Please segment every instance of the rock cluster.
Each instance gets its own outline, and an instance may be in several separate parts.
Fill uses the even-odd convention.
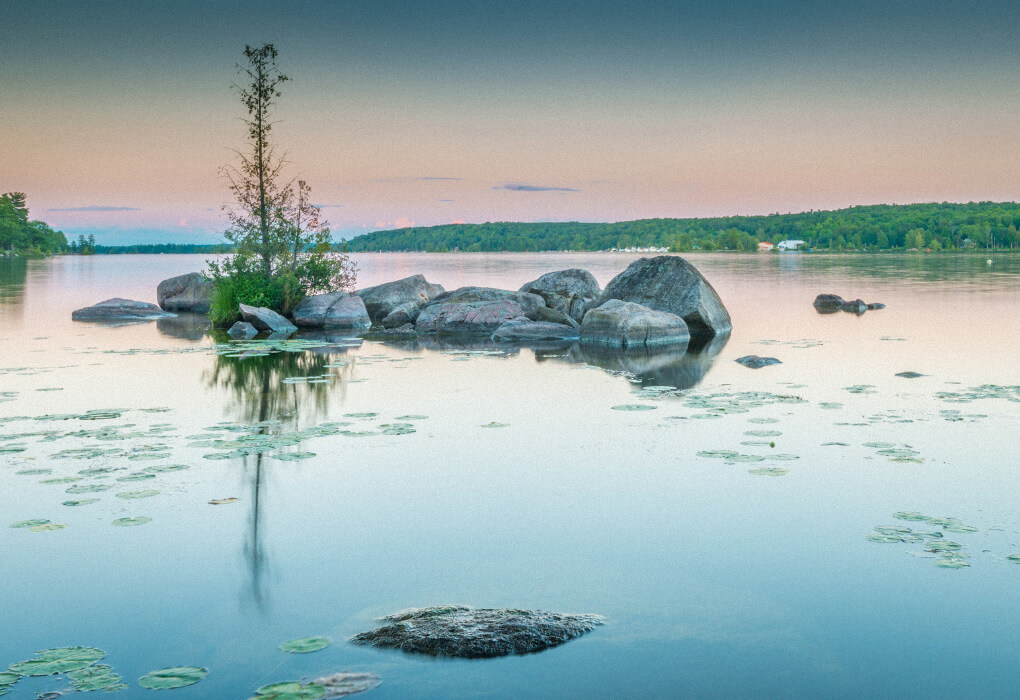
[[[82,308],[72,312],[72,320],[79,321],[114,323],[130,323],[154,320],[161,318],[172,317],[176,315],[165,311],[155,304],[120,298],[112,298],[89,307]]]

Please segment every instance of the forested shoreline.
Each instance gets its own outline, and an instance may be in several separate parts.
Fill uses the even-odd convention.
[[[55,230],[42,221],[30,220],[25,194],[20,192],[12,192],[0,195],[0,255],[30,255],[41,256],[64,252],[69,248],[64,233]]]
[[[351,239],[347,245],[351,252],[392,251],[463,252],[592,251],[651,247],[666,248],[673,252],[727,250],[756,251],[760,242],[803,241],[805,248],[839,251],[866,251],[920,249],[936,251],[1020,247],[1020,203],[977,202],[964,204],[936,203],[902,205],[867,205],[838,210],[755,216],[678,219],[650,219],[612,223],[561,222],[529,223],[497,222],[478,224],[454,224],[373,232]]]

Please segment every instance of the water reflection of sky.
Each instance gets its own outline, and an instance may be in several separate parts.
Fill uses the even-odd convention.
[[[984,384],[1019,385],[1016,263],[950,258],[936,271],[925,257],[706,256],[696,259],[732,311],[735,332],[718,354],[678,359],[593,357],[580,349],[465,356],[454,347],[402,347],[377,343],[241,360],[213,355],[211,339],[195,319],[110,329],[68,321],[70,309],[116,295],[151,300],[158,279],[196,267],[194,257],[31,260],[22,270],[0,267],[1,391],[19,393],[0,407],[0,417],[82,412],[94,408],[171,408],[167,413],[127,412],[118,420],[0,423],[0,435],[36,429],[80,430],[112,425],[173,423],[171,462],[191,466],[152,480],[160,496],[124,502],[108,491],[92,506],[61,507],[66,485],[38,484],[47,477],[16,475],[27,463],[70,475],[98,461],[49,458],[53,452],[97,441],[69,437],[49,444],[26,438],[27,452],[0,455],[0,524],[41,517],[68,524],[67,530],[40,534],[0,527],[2,637],[0,665],[27,658],[38,649],[71,644],[98,645],[129,682],[155,668],[184,664],[208,665],[211,675],[179,697],[242,697],[263,683],[340,670],[373,670],[384,678],[376,697],[575,697],[770,696],[1012,696],[1019,690],[1012,669],[1020,611],[1015,594],[1020,568],[1004,559],[1020,549],[1015,503],[1016,403],[992,398],[957,405],[935,396]],[[610,623],[580,640],[540,655],[483,662],[438,662],[344,645],[343,639],[370,626],[373,617],[405,607],[449,602],[601,613]],[[421,272],[448,287],[486,282],[512,288],[553,268],[586,266],[604,285],[629,259],[614,255],[446,256],[362,256],[365,284]],[[190,438],[219,423],[280,419],[280,432],[347,420],[360,432],[408,415],[427,415],[410,435],[313,437],[301,446],[318,456],[295,463],[260,457],[209,461]],[[874,544],[863,537],[903,509],[961,518],[981,531],[953,536],[972,554],[969,570],[938,570],[911,545]],[[776,451],[798,455],[783,477],[754,477],[744,465],[697,457],[699,450],[770,452],[745,431],[775,428]],[[713,419],[686,403],[690,397],[744,392],[800,396],[804,403],[775,403]],[[809,303],[819,291],[884,302],[889,308],[861,316],[816,314]],[[309,634],[331,635],[338,643],[316,655],[283,657],[278,643]],[[688,376],[696,386],[683,396],[651,402],[633,391]],[[864,442],[910,445],[924,463],[892,463]],[[754,372],[731,361],[747,353],[775,355],[785,364]],[[282,384],[285,376],[335,374],[329,384]],[[143,527],[115,528],[111,520],[138,514],[154,519]],[[624,413],[612,405],[652,403],[656,410]],[[98,463],[135,470],[150,463],[110,459]],[[35,687],[23,681],[9,697],[30,698]],[[929,375],[913,381],[892,376],[909,368]],[[947,421],[952,410],[986,417]],[[210,506],[209,499],[239,497],[234,505]]]

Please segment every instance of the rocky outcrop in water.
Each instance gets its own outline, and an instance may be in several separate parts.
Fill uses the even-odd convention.
[[[575,268],[548,273],[533,281],[525,284],[518,291],[536,294],[543,298],[545,305],[567,315],[580,323],[585,313],[600,295],[601,291],[595,278],[586,270]]]
[[[522,309],[524,316],[532,319],[538,308],[546,306],[544,300],[537,294],[518,292],[486,287],[467,286],[459,288],[436,298],[429,306],[437,304],[473,303],[488,302],[514,302]]]
[[[396,327],[405,323],[414,322],[417,317],[417,311],[430,301],[445,293],[442,286],[429,283],[424,276],[419,274],[399,280],[366,288],[355,293],[364,301],[368,315],[373,323],[382,323],[387,327]],[[398,323],[396,318],[387,323],[383,320],[401,306],[407,319]]]
[[[197,271],[164,280],[157,287],[157,305],[167,311],[178,311],[200,313],[205,313],[209,312],[214,286],[212,281]]]
[[[677,316],[684,320],[691,335],[713,335],[729,332],[732,327],[730,316],[718,295],[696,268],[681,257],[668,255],[637,260],[609,283],[596,303],[600,308],[613,299],[639,304],[649,309]]]
[[[581,325],[580,334],[581,343],[628,349],[666,345],[685,346],[689,341],[690,337],[687,325],[683,319],[674,314],[656,311],[632,302],[611,299],[602,305],[587,312]]]
[[[588,614],[568,614],[542,611],[509,609],[478,609],[457,605],[408,610],[381,618],[383,625],[374,630],[356,635],[351,641],[357,644],[397,649],[406,652],[437,656],[472,658],[487,658],[535,652],[559,645],[581,636],[605,622],[601,616]]]
[[[524,316],[524,312],[520,305],[514,301],[504,300],[499,301],[455,302],[448,303],[442,302],[429,304],[420,313],[416,320],[415,329],[417,333],[458,334],[490,334],[497,330],[504,322]]]
[[[830,314],[838,311],[842,311],[859,315],[863,314],[868,310],[876,310],[885,308],[885,304],[879,303],[866,303],[859,298],[848,302],[838,295],[832,294],[820,294],[814,300],[813,305],[820,314]]]
[[[326,314],[330,307],[345,296],[345,292],[333,292],[305,297],[295,306],[291,315],[294,324],[301,327],[319,328],[323,326]]]
[[[265,307],[254,307],[239,303],[239,310],[244,320],[254,326],[257,330],[264,331],[268,330],[274,333],[292,333],[297,330],[296,326],[275,311]]]
[[[73,311],[71,320],[78,321],[115,323],[129,323],[140,322],[172,317],[176,315],[164,310],[155,304],[120,298],[112,298],[94,305]]]
[[[772,365],[781,364],[781,361],[776,358],[768,357],[763,357],[755,355],[748,355],[736,359],[735,362],[736,362],[748,368],[757,369]]]
[[[364,302],[361,297],[346,294],[336,301],[326,312],[323,323],[324,328],[342,329],[353,332],[363,331],[371,327],[371,321],[366,309]]]
[[[227,335],[232,338],[237,339],[250,339],[254,337],[258,334],[258,330],[250,323],[242,321],[238,321],[227,330]]]
[[[494,341],[528,343],[535,342],[558,342],[567,341],[568,345],[579,337],[578,329],[559,323],[532,321],[522,317],[509,320],[498,327],[492,336]]]

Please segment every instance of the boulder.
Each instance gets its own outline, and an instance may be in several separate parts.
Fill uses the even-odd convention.
[[[406,324],[413,324],[417,318],[424,305],[413,300],[404,303],[396,307],[381,320],[381,325],[388,329],[397,328]]]
[[[667,345],[686,345],[690,338],[687,323],[677,315],[653,310],[638,304],[615,299],[611,299],[604,304],[586,313],[580,329],[580,339],[582,343],[608,346],[627,349]]]
[[[356,292],[364,301],[368,314],[373,322],[380,322],[396,308],[409,302],[413,302],[420,307],[437,297],[445,292],[442,286],[429,283],[421,274],[395,281],[374,286]]]
[[[868,305],[860,299],[856,299],[845,303],[839,307],[840,310],[858,315],[864,314],[868,309]]]
[[[533,316],[533,320],[543,322],[555,323],[571,327],[576,329],[580,329],[580,323],[576,320],[562,311],[546,307],[539,307]]]
[[[373,690],[381,684],[381,679],[378,675],[367,672],[342,672],[313,679],[311,683],[321,687],[325,690],[325,694],[318,697],[322,700],[337,700],[351,695]],[[305,697],[315,697],[311,692]],[[295,695],[291,697],[300,697],[300,695]]]
[[[601,291],[596,279],[586,270],[575,268],[548,273],[533,281],[522,286],[519,291],[536,294],[542,297],[548,307],[562,312],[580,322],[585,312],[600,295]]]
[[[292,313],[292,319],[295,325],[301,327],[323,327],[327,310],[343,297],[347,295],[343,292],[333,292],[331,293],[315,295],[307,297],[297,304]]]
[[[163,280],[157,287],[157,304],[163,309],[169,311],[183,311],[199,313],[207,313],[210,308],[214,285],[212,281],[200,273],[195,272]]]
[[[491,334],[506,321],[523,316],[524,312],[519,304],[513,301],[494,301],[440,303],[430,304],[423,309],[416,320],[415,328],[418,333],[436,333],[440,334],[479,333]]]
[[[298,328],[285,318],[273,310],[263,307],[254,307],[243,304],[239,304],[239,310],[244,320],[254,326],[257,330],[264,331],[268,330],[275,333],[280,332],[294,332]]]
[[[685,321],[692,335],[713,335],[731,331],[732,325],[729,314],[716,292],[695,267],[679,256],[666,255],[652,258],[642,258],[632,263],[628,268],[609,283],[596,303],[600,307],[614,299],[639,304],[653,310],[678,316]]]
[[[232,325],[227,332],[227,335],[235,339],[241,338],[246,339],[250,339],[256,336],[258,333],[257,329],[250,323],[239,321]]]
[[[767,366],[781,364],[781,361],[775,358],[769,357],[762,357],[755,355],[749,355],[735,359],[736,362],[748,368],[757,369]]]
[[[539,308],[546,305],[541,295],[484,287],[462,287],[440,296],[428,305],[437,304],[491,302],[509,301],[518,304],[528,318],[534,320],[533,317]]]
[[[78,321],[124,323],[139,322],[172,317],[176,315],[168,312],[154,304],[120,298],[112,298],[89,307],[76,310],[72,312],[72,320]]]
[[[569,614],[531,610],[509,609],[478,609],[457,605],[405,610],[379,619],[383,626],[354,636],[350,641],[356,644],[398,649],[402,651],[429,655],[471,658],[487,658],[536,652],[559,645],[581,636],[605,622],[601,616],[588,614]]]
[[[867,303],[867,310],[878,310],[886,308],[886,305],[883,303]]]
[[[842,305],[846,303],[842,297],[834,294],[820,294],[814,299],[813,306],[819,310],[838,310]]]
[[[895,373],[897,377],[912,379],[927,376],[915,371],[905,371],[903,372]]]
[[[371,321],[362,298],[354,295],[346,295],[341,297],[326,311],[323,324],[324,328],[341,328],[356,331],[366,330],[371,327]]]
[[[493,340],[507,342],[574,341],[580,336],[578,329],[558,323],[530,321],[526,318],[520,317],[503,323],[492,335]]]

